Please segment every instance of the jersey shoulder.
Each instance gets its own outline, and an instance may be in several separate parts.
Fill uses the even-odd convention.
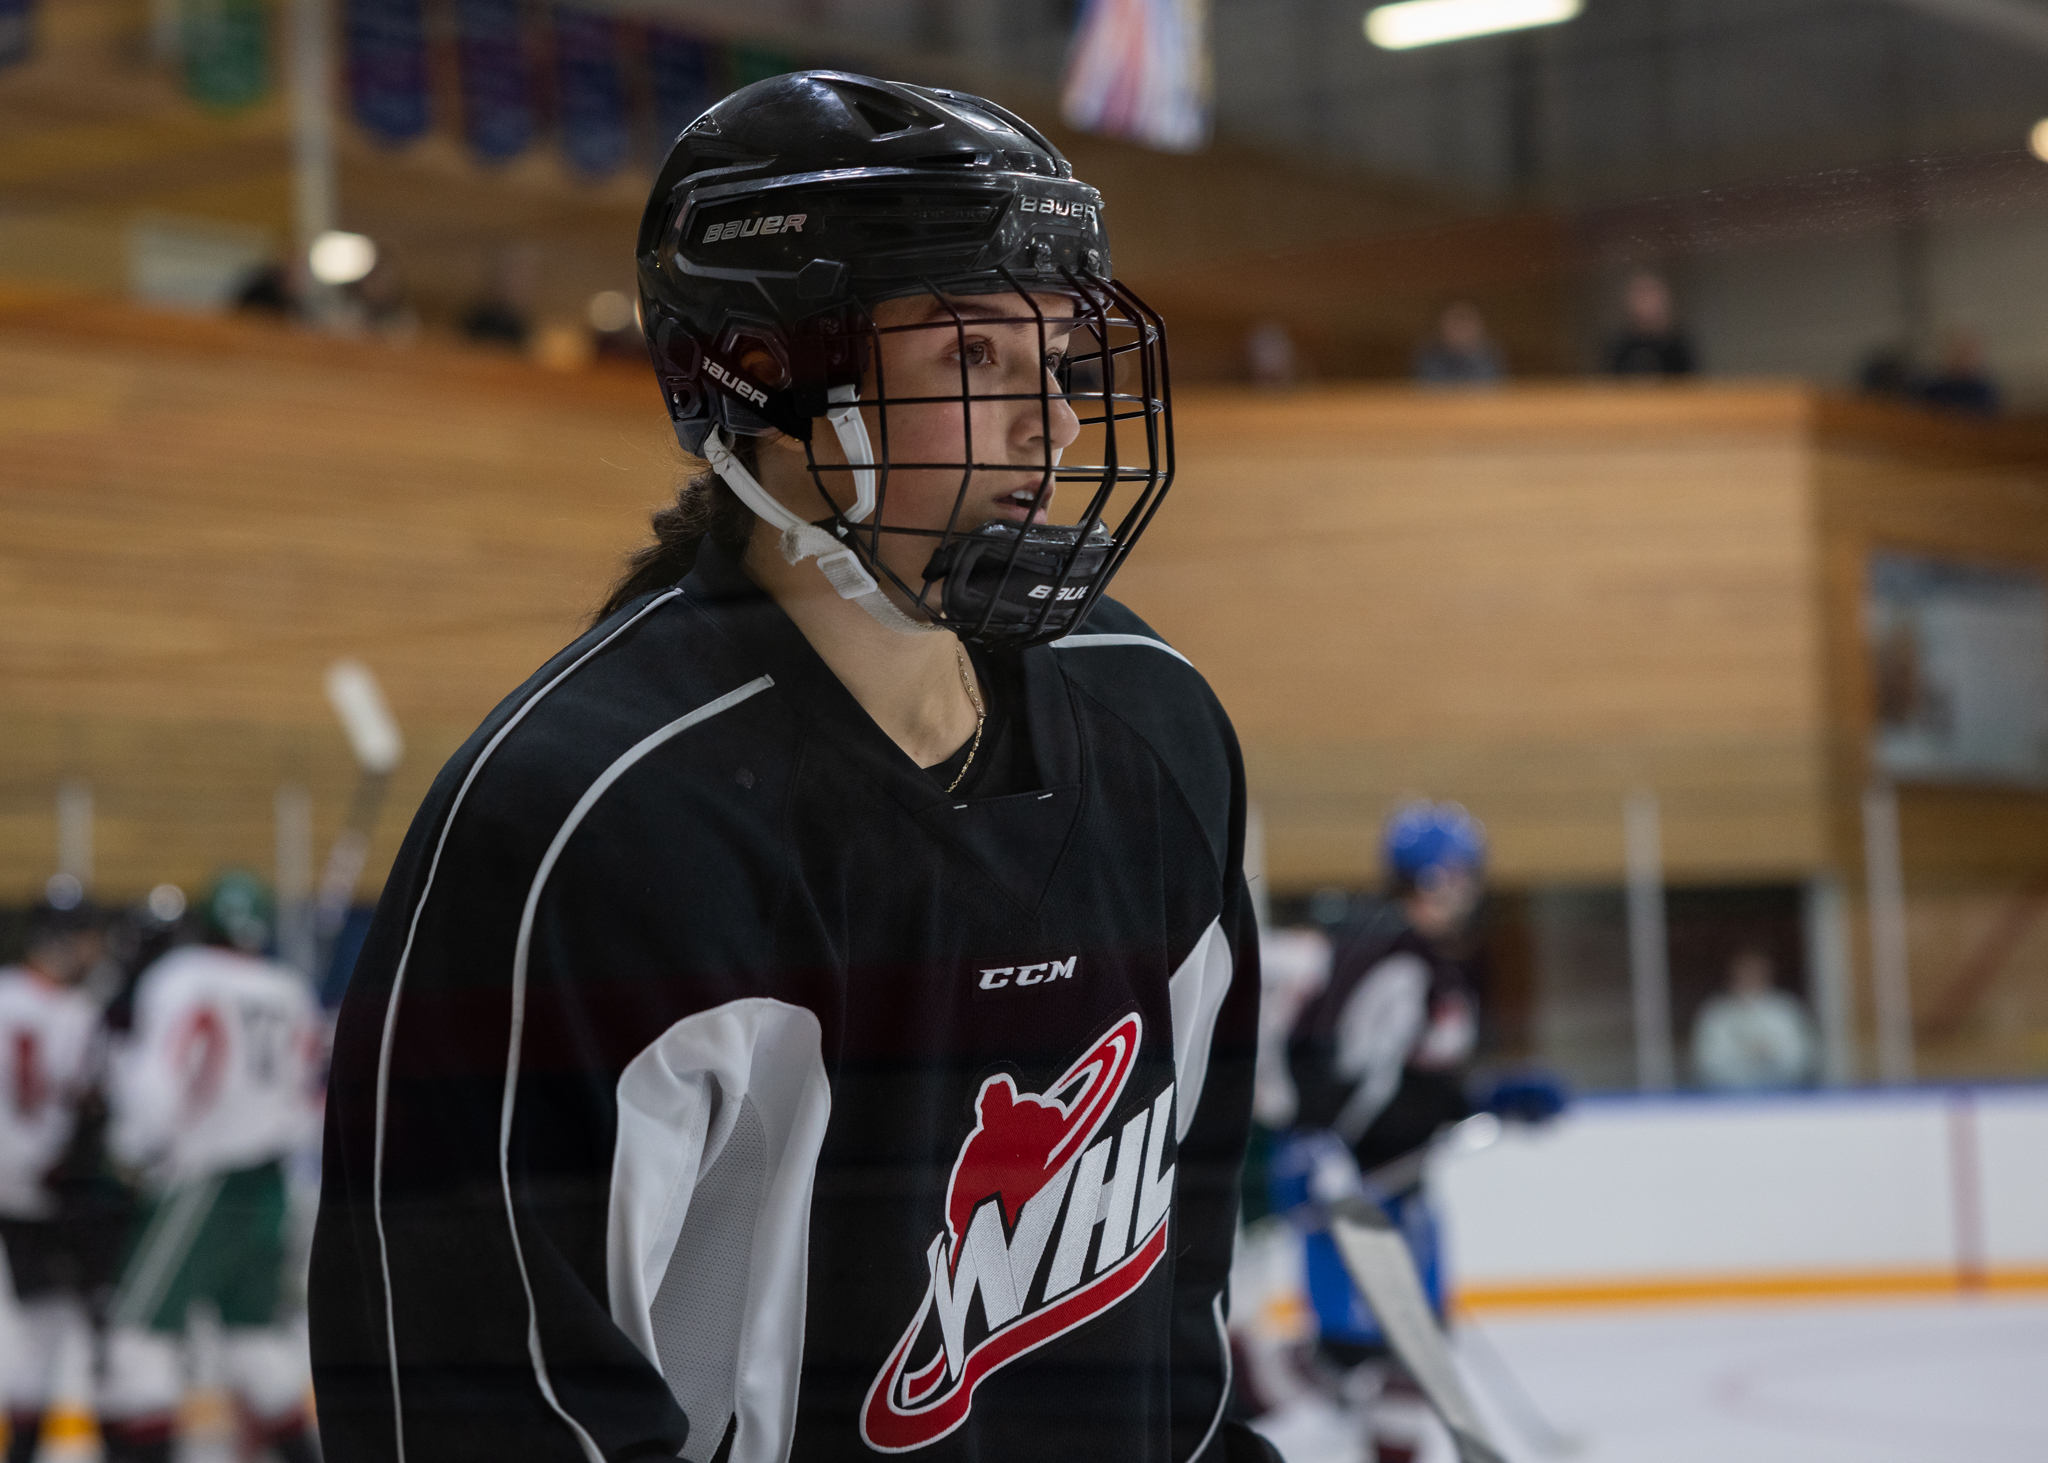
[[[1066,679],[1136,733],[1167,768],[1203,825],[1220,867],[1227,866],[1232,817],[1243,795],[1241,762],[1234,733],[1224,709],[1193,662],[1127,607],[1105,596],[1076,631],[1050,644]]]

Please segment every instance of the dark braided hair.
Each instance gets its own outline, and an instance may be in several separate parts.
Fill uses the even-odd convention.
[[[692,571],[702,542],[708,537],[736,555],[744,552],[758,519],[719,477],[707,467],[690,475],[673,502],[655,511],[651,517],[653,540],[634,550],[590,623],[598,624],[641,595],[670,587]],[[755,443],[743,437],[735,454],[752,470]]]

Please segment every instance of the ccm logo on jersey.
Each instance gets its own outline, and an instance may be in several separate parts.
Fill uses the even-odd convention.
[[[765,406],[767,402],[766,393],[734,372],[722,366],[714,360],[706,359],[704,366],[706,373],[723,385],[735,395],[758,406]]]
[[[1041,600],[1050,597],[1059,602],[1078,600],[1086,596],[1087,586],[1068,586],[1055,591],[1052,585],[1039,585],[1029,591],[1027,598]]]
[[[801,232],[808,215],[798,213],[728,221],[721,224],[713,224],[708,227],[700,242],[706,244],[739,238]]]
[[[979,989],[992,991],[1012,986],[1027,987],[1056,980],[1074,978],[1078,956],[1071,956],[1063,960],[990,968],[980,970]]]
[[[968,1418],[976,1386],[998,1369],[1098,1317],[1133,1293],[1164,1257],[1177,1166],[1164,1162],[1175,1092],[1171,1081],[1111,1134],[1104,1131],[1129,1082],[1142,1037],[1142,1017],[1131,1012],[1114,1025],[1041,1094],[1019,1092],[1008,1073],[986,1079],[976,1098],[977,1124],[960,1148],[947,1187],[945,1224],[927,1249],[928,1285],[914,1317],[871,1384],[861,1410],[861,1437],[874,1450],[895,1454],[924,1447],[950,1434]],[[969,1324],[978,1292],[981,1326]]]

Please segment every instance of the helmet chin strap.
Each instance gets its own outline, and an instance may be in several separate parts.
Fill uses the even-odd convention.
[[[839,597],[856,604],[887,629],[908,635],[937,631],[943,627],[905,613],[888,595],[850,546],[791,511],[770,494],[732,451],[715,426],[707,432],[700,452],[711,467],[754,514],[781,531],[781,553],[792,566],[812,557]],[[877,491],[870,439],[856,405],[856,388],[844,386],[831,389],[830,400],[839,403],[825,414],[853,468],[856,502],[842,517],[860,523],[875,510]]]

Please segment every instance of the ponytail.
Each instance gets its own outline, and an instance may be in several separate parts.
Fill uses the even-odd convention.
[[[693,569],[702,543],[709,538],[736,555],[744,552],[757,518],[716,474],[707,468],[690,476],[672,503],[655,511],[650,519],[654,539],[630,553],[622,573],[591,620],[594,627],[643,594],[671,587]],[[741,460],[752,458],[752,442],[742,438]]]

